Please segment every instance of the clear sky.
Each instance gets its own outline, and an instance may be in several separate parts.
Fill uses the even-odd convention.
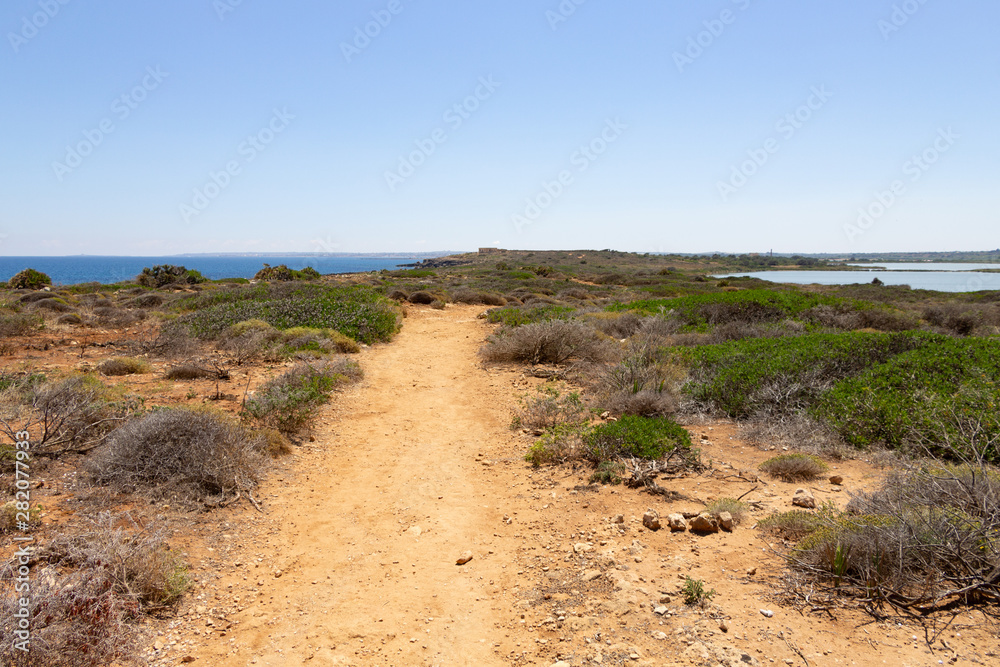
[[[460,250],[493,245],[511,248],[607,248],[648,252],[750,251],[855,252],[902,250],[988,250],[1000,247],[1000,39],[1000,4],[994,0],[455,0],[170,0],[5,0],[0,9],[0,255],[120,254],[143,255],[222,251],[403,251]]]

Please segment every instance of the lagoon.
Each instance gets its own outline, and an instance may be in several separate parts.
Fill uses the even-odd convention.
[[[887,285],[908,285],[912,288],[945,292],[972,292],[986,290],[1000,290],[1000,273],[979,273],[968,270],[934,270],[928,267],[918,271],[884,270],[878,269],[859,271],[773,271],[735,273],[713,276],[717,278],[740,277],[746,276],[777,283],[833,285],[841,285],[870,283],[876,277]],[[1000,265],[987,265],[999,269]]]

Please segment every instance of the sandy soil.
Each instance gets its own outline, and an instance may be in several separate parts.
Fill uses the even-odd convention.
[[[485,368],[475,354],[491,328],[476,316],[482,308],[450,305],[446,310],[412,309],[396,341],[361,352],[365,381],[339,395],[313,426],[312,440],[277,466],[261,491],[263,515],[244,505],[206,519],[178,537],[193,563],[196,586],[175,617],[150,626],[150,656],[156,664],[281,665],[593,665],[878,665],[999,664],[996,634],[975,614],[960,615],[929,645],[924,627],[895,617],[878,622],[854,609],[784,605],[778,591],[784,575],[781,561],[754,527],[756,520],[789,506],[796,486],[757,479],[751,471],[769,455],[739,441],[731,424],[690,426],[713,470],[669,485],[685,498],[671,501],[621,487],[589,487],[584,468],[531,469],[521,458],[533,438],[508,428],[517,395],[540,381],[516,368]],[[647,530],[640,521],[644,511],[698,511],[707,500],[745,494],[758,508],[735,532],[704,535]],[[862,460],[833,464],[845,480],[843,488],[824,481],[810,485],[818,501],[845,502],[850,492],[873,482],[879,472]],[[678,592],[686,575],[702,580],[717,594],[705,608],[685,606]],[[467,550],[474,557],[462,566],[455,562]]]

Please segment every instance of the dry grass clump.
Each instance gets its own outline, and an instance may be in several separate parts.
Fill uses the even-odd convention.
[[[836,459],[848,458],[853,450],[830,425],[818,420],[804,412],[783,413],[780,409],[772,412],[762,411],[756,413],[750,420],[739,423],[740,437],[753,445],[786,447],[806,453],[817,454]]]
[[[502,325],[488,340],[479,353],[488,361],[562,364],[572,359],[596,362],[612,361],[620,354],[617,344],[606,336],[579,322],[559,320],[551,320],[527,324],[512,328]]]
[[[416,291],[408,297],[409,302],[415,304],[427,305],[432,304],[435,300],[439,300],[439,297],[427,291]]]
[[[215,378],[218,374],[216,370],[201,367],[191,363],[184,363],[172,367],[167,370],[164,375],[165,379],[172,380],[191,380],[211,378]]]
[[[827,465],[816,456],[799,453],[793,453],[776,456],[760,464],[759,469],[763,472],[773,477],[778,478],[786,482],[807,481],[818,477],[829,469]]]
[[[734,525],[738,525],[747,518],[749,511],[749,506],[745,503],[736,499],[726,497],[707,503],[705,512],[718,514],[726,511],[732,515]]]
[[[262,438],[226,416],[203,410],[180,408],[158,410],[131,420],[112,434],[105,445],[86,464],[87,472],[96,483],[124,492],[141,492],[156,497],[175,496],[183,500],[201,501],[211,497],[226,497],[253,490],[262,474],[264,442]]]
[[[466,289],[460,289],[455,291],[451,295],[451,300],[456,303],[488,305],[491,306],[504,306],[508,303],[504,297],[496,293]]]
[[[122,376],[134,374],[144,374],[150,372],[150,364],[144,360],[132,357],[116,357],[102,361],[97,367],[97,371],[103,375],[108,376]]]
[[[38,315],[23,313],[0,313],[0,336],[6,337],[11,336],[27,335],[38,329],[42,322],[42,318]]]
[[[46,546],[41,555],[42,559],[61,566],[97,571],[108,580],[115,595],[134,603],[142,610],[165,607],[175,602],[187,588],[189,583],[185,566],[178,556],[171,552],[166,542],[167,530],[154,524],[140,525],[127,513],[117,515],[106,512],[90,519],[87,528],[81,533],[57,536]]]

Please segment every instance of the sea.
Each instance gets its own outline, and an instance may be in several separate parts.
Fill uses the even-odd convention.
[[[17,257],[0,257],[0,280],[6,281],[21,270],[29,267],[47,274],[55,285],[68,285],[89,282],[108,284],[133,279],[146,267],[165,264],[179,265],[200,271],[205,277],[215,280],[226,278],[252,278],[266,263],[275,266],[283,264],[295,270],[311,267],[324,274],[365,272],[385,269],[392,270],[402,265],[422,261],[427,255],[416,257],[340,256],[215,256],[209,255],[150,257],[113,256],[86,256]]]
[[[1000,270],[1000,264],[924,263],[885,263],[874,265],[854,265],[865,269],[854,271],[792,270],[722,274],[714,277],[719,278],[748,276],[775,283],[839,285],[871,283],[876,277],[887,285],[908,285],[912,288],[945,292],[971,292],[991,290],[1000,290],[1000,273],[982,272],[983,269]]]

